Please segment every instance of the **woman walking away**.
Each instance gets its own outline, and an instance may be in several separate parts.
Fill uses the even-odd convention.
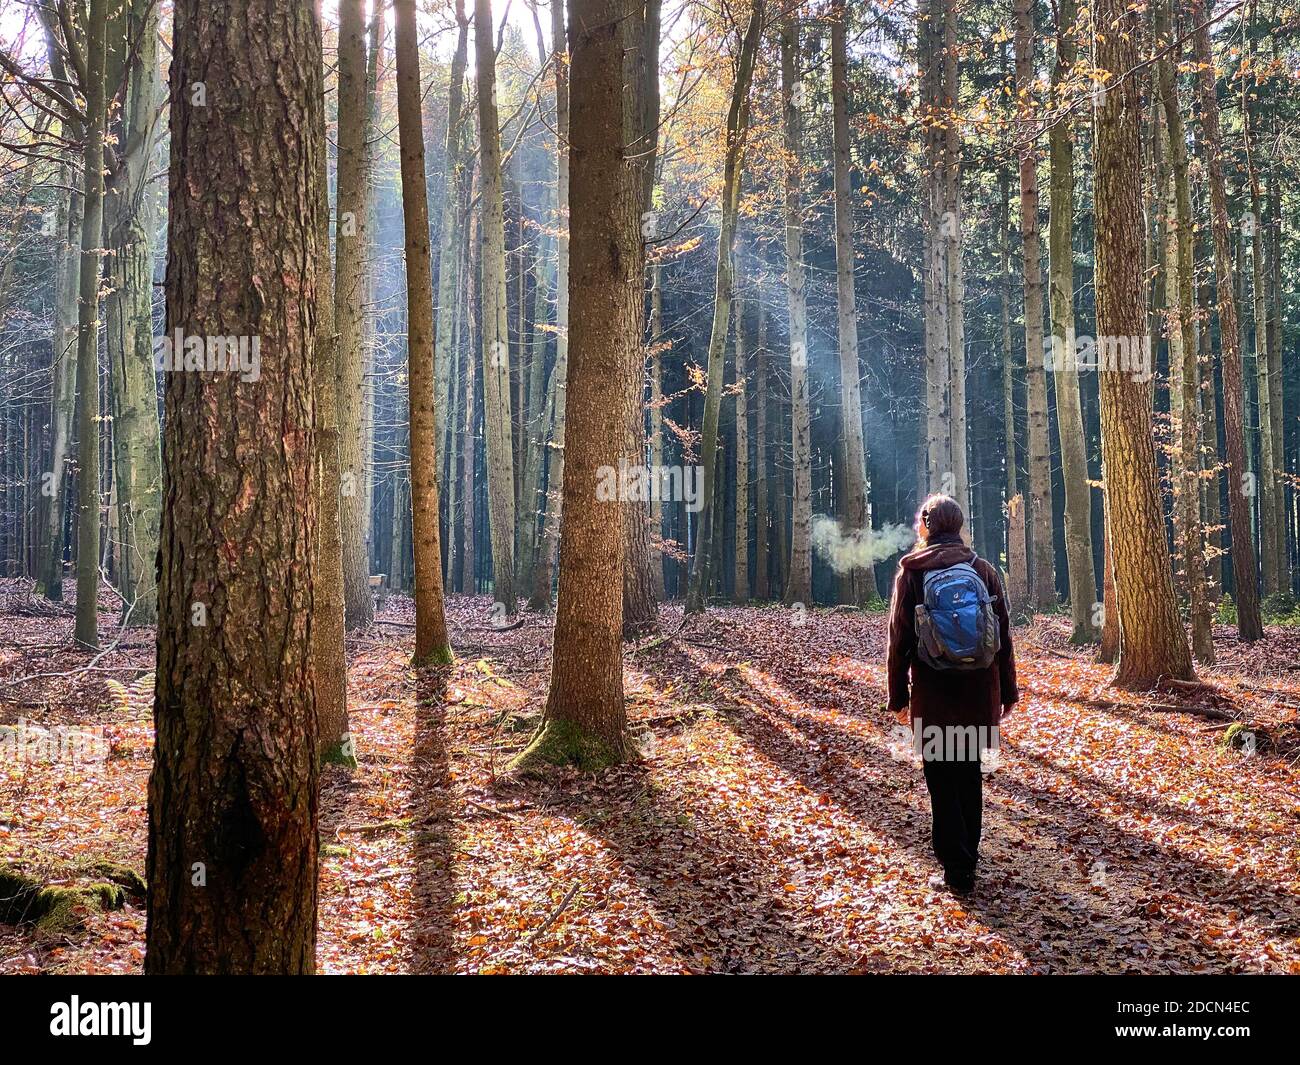
[[[887,671],[889,710],[910,727],[921,754],[932,807],[934,851],[950,888],[961,896],[973,891],[981,830],[982,784],[980,750],[997,746],[996,727],[1018,698],[1008,605],[998,571],[967,546],[959,535],[965,518],[955,499],[937,493],[925,501],[917,517],[918,544],[901,560],[891,601]]]

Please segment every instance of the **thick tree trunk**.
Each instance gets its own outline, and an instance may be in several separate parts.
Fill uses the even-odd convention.
[[[1151,382],[1141,380],[1129,368],[1099,366],[1106,507],[1120,627],[1120,658],[1115,677],[1116,685],[1133,690],[1149,690],[1162,678],[1192,679],[1193,671],[1186,635],[1178,612],[1165,533],[1154,444]],[[1136,338],[1146,335],[1147,323],[1143,246],[1144,232],[1141,173],[1131,162],[1140,156],[1140,94],[1136,79],[1118,76],[1136,68],[1140,16],[1126,8],[1125,0],[1101,0],[1096,17],[1108,32],[1098,35],[1098,66],[1117,76],[1096,116],[1096,221],[1098,336]]]
[[[317,527],[312,365],[323,264],[319,252],[323,128],[321,30],[313,5],[303,0],[178,1],[175,6],[171,76],[171,168],[167,287],[168,333],[257,337],[270,358],[256,383],[230,373],[167,373],[154,766],[149,787],[148,919],[146,973],[312,973],[317,912],[317,724],[310,647]],[[257,195],[238,199],[227,196],[229,174],[240,173]],[[209,106],[193,105],[192,83],[202,76]],[[277,70],[277,92],[265,91],[268,69]],[[221,255],[194,255],[195,248],[221,246]],[[257,455],[257,463],[231,462],[231,455]]]
[[[1249,481],[1247,476],[1243,410],[1242,356],[1236,296],[1234,290],[1228,214],[1223,173],[1223,146],[1220,132],[1215,71],[1205,19],[1205,0],[1191,0],[1191,21],[1197,28],[1194,39],[1211,215],[1219,309],[1223,377],[1224,441],[1226,445],[1230,531],[1239,639],[1252,642],[1263,635],[1259,603],[1258,578],[1251,532]]]
[[[785,514],[779,516],[778,540],[782,542],[783,597],[786,604],[811,604],[811,526],[812,508],[810,416],[808,382],[807,312],[801,207],[802,159],[802,123],[799,83],[800,43],[798,19],[790,13],[781,21],[781,94],[784,117],[784,197],[787,298],[789,321],[792,463],[791,529],[788,560],[784,548]],[[783,509],[784,493],[777,493]]]
[[[453,659],[444,615],[440,527],[434,368],[434,324],[432,308],[432,271],[423,133],[417,27],[413,0],[396,0],[396,56],[408,319],[408,393],[410,433],[412,530],[415,571],[416,634],[413,663],[418,666],[447,664]]]
[[[1053,338],[1055,395],[1065,501],[1065,541],[1069,578],[1073,643],[1092,643],[1099,637],[1092,622],[1097,594],[1091,531],[1091,502],[1078,370],[1073,364],[1075,337],[1072,229],[1074,206],[1074,155],[1073,132],[1067,118],[1053,124],[1049,137],[1051,171],[1050,184],[1049,251],[1050,307]],[[1062,85],[1071,75],[1077,60],[1075,0],[1059,0],[1053,85]]]
[[[338,148],[336,214],[336,270],[333,291],[335,326],[337,330],[336,388],[340,467],[342,570],[348,630],[367,629],[373,621],[373,600],[369,582],[369,562],[366,541],[366,482],[369,476],[364,445],[365,373],[366,261],[370,230],[366,142],[369,128],[364,0],[341,0],[339,7],[338,82]]]
[[[641,182],[641,235],[646,240],[656,237],[653,208],[659,116],[659,84],[658,61],[660,25],[660,0],[632,4],[632,16],[625,21],[628,91],[625,95],[629,164]],[[660,566],[660,554],[652,543],[650,510],[645,500],[630,500],[624,510],[624,600],[623,631],[626,639],[657,629],[658,624],[655,567]],[[643,468],[647,461],[647,440],[645,402],[646,359],[643,351],[640,361],[631,368],[626,419],[628,428],[624,459],[630,467]],[[651,469],[651,477],[658,477],[659,470]]]
[[[650,352],[650,430],[649,441],[651,466],[657,470],[663,469],[665,456],[663,431],[664,419],[663,411],[664,401],[662,389],[662,353],[665,347],[663,339],[662,268],[657,263],[651,267]],[[657,494],[651,503],[651,525],[654,535],[661,543],[665,538],[663,498]],[[656,601],[663,601],[666,596],[663,552],[657,550],[653,567]]]
[[[495,69],[495,45],[490,0],[475,0],[474,28],[480,147],[482,235],[482,337],[484,400],[484,421],[488,474],[488,505],[493,568],[494,597],[509,618],[517,612],[514,565],[515,507],[514,454],[508,319],[507,315],[504,202]]]
[[[1016,89],[1020,98],[1019,147],[1021,226],[1024,265],[1026,377],[1027,385],[1029,484],[1029,515],[1033,605],[1039,609],[1050,609],[1056,605],[1047,395],[1043,337],[1043,299],[1038,216],[1039,196],[1037,170],[1036,121],[1031,112],[1031,96],[1034,79],[1033,50],[1033,9],[1030,0],[1014,0]]]
[[[722,398],[726,340],[729,328],[734,278],[734,250],[745,144],[748,132],[750,111],[749,95],[762,27],[764,0],[754,0],[738,57],[725,130],[726,138],[721,218],[716,261],[713,316],[708,351],[708,375],[702,424],[700,452],[703,469],[703,508],[698,515],[698,534],[692,559],[685,609],[688,614],[703,611],[708,594],[705,571],[716,535],[722,533],[722,515],[714,505],[714,485],[718,470],[718,425]]]
[[[619,500],[600,499],[600,467],[616,468],[626,440],[625,396],[609,397],[610,381],[620,381],[624,392],[630,392],[631,368],[643,360],[644,252],[640,234],[641,176],[624,163],[623,34],[619,19],[627,14],[625,0],[572,0],[569,25],[572,54],[572,195],[582,207],[572,224],[571,345],[566,382],[569,453],[566,464],[559,587],[550,684],[541,730],[516,763],[523,769],[542,763],[572,763],[589,770],[623,760],[628,751],[621,644],[623,539]]]

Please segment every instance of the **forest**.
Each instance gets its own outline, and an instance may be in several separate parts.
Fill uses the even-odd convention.
[[[0,0],[0,974],[1300,974],[1300,7],[1292,0],[34,0]],[[982,732],[970,758],[922,750],[923,724]]]

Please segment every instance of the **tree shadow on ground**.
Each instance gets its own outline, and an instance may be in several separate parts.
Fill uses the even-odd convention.
[[[1161,939],[1160,953],[1189,968],[1230,969],[1240,966],[1237,956],[1200,937],[1202,929],[1167,921],[1160,906],[1150,912],[1145,901],[1173,896],[1211,907],[1256,909],[1280,918],[1279,935],[1295,935],[1300,926],[1297,899],[1264,883],[1248,884],[1202,862],[1136,836],[1031,785],[1001,773],[986,798],[986,841],[998,834],[1005,811],[989,800],[999,792],[1013,796],[1027,811],[1015,823],[1044,863],[1016,861],[1017,852],[986,845],[981,891],[961,906],[976,913],[1040,971],[1105,971],[1158,968],[1139,946],[1144,939]],[[714,678],[729,725],[759,752],[809,788],[826,795],[867,827],[887,833],[902,849],[937,871],[931,854],[928,811],[909,800],[920,772],[891,758],[885,746],[805,713],[794,712],[748,682],[742,672],[732,668]],[[1073,854],[1080,839],[1103,852],[1132,859],[1118,872],[1124,881],[1138,880],[1130,901],[1109,900],[1102,912],[1091,888],[1087,863]],[[804,675],[783,691],[804,708],[844,702],[844,697]],[[650,669],[669,679],[702,666],[697,656],[675,649],[666,649]],[[1139,949],[1137,954],[1104,956],[1118,945]],[[1125,924],[1122,944],[1116,944],[1116,920]],[[872,721],[867,726],[874,730],[885,724]]]
[[[619,769],[584,785],[580,793],[552,799],[548,808],[564,813],[601,841],[647,896],[676,946],[684,967],[693,972],[728,973],[832,973],[854,969],[855,958],[829,939],[789,902],[784,871],[750,845],[717,809],[711,809],[704,794],[698,803],[673,795],[651,782],[639,766]]]
[[[454,796],[445,734],[447,675],[443,669],[424,669],[417,673],[415,731],[408,784],[411,796],[412,905],[411,924],[406,937],[410,953],[409,972],[422,974],[451,972],[454,968],[452,915],[456,891],[453,864],[456,836]]]

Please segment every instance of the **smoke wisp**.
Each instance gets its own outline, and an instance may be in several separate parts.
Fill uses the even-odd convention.
[[[815,515],[812,526],[812,544],[814,551],[839,574],[872,565],[894,554],[906,551],[915,543],[916,535],[912,528],[904,524],[888,525],[878,530],[866,529],[845,533],[835,519],[825,515]]]

